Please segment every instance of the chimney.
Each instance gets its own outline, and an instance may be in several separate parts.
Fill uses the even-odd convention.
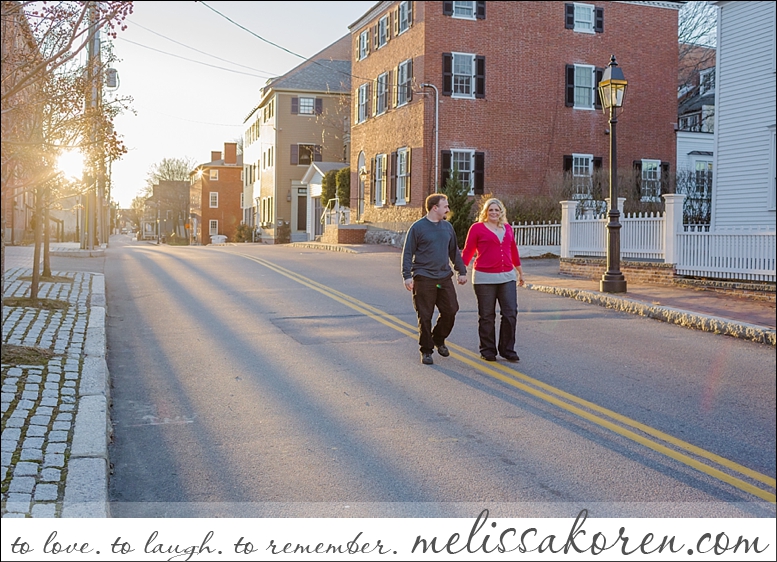
[[[221,152],[219,151],[211,151],[211,162],[215,162],[216,161],[221,160]]]
[[[237,142],[224,142],[224,164],[229,165],[237,165]]]

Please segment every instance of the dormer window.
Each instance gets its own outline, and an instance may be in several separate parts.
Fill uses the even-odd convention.
[[[702,95],[710,93],[714,93],[715,89],[715,68],[711,68],[700,71],[700,88],[699,92],[701,96]]]

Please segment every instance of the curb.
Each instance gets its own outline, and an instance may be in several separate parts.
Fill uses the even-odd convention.
[[[693,329],[730,336],[773,346],[777,346],[777,332],[773,329],[748,323],[736,322],[725,318],[691,312],[675,308],[656,305],[649,305],[642,302],[622,297],[615,297],[590,291],[532,284],[527,283],[526,288],[546,293],[568,297],[584,302],[598,305],[620,311],[647,317]]]
[[[332,251],[356,254],[360,253],[354,250],[353,249],[334,244],[314,243],[295,242],[288,245],[292,247],[315,249],[320,250]]]
[[[106,328],[105,279],[103,274],[92,273],[92,282],[90,294],[90,306],[84,345],[84,354],[78,391],[78,405],[66,480],[62,518],[110,518],[108,499],[108,442],[111,434],[109,411],[110,395],[109,374],[106,358]]]

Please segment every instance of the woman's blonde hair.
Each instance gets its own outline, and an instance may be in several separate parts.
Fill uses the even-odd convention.
[[[500,212],[500,216],[498,220],[498,226],[503,226],[507,221],[506,213],[506,209],[503,203],[499,199],[495,198],[488,198],[484,203],[482,207],[478,216],[478,222],[486,222],[488,219],[488,210],[490,206],[494,204],[498,205]]]

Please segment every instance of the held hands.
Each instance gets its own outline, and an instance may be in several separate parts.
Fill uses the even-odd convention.
[[[464,285],[467,283],[467,279],[466,275],[459,275],[457,279],[458,284],[460,285]]]
[[[409,278],[404,280],[404,284],[405,288],[409,291],[412,291],[414,287],[414,282],[412,278]]]

